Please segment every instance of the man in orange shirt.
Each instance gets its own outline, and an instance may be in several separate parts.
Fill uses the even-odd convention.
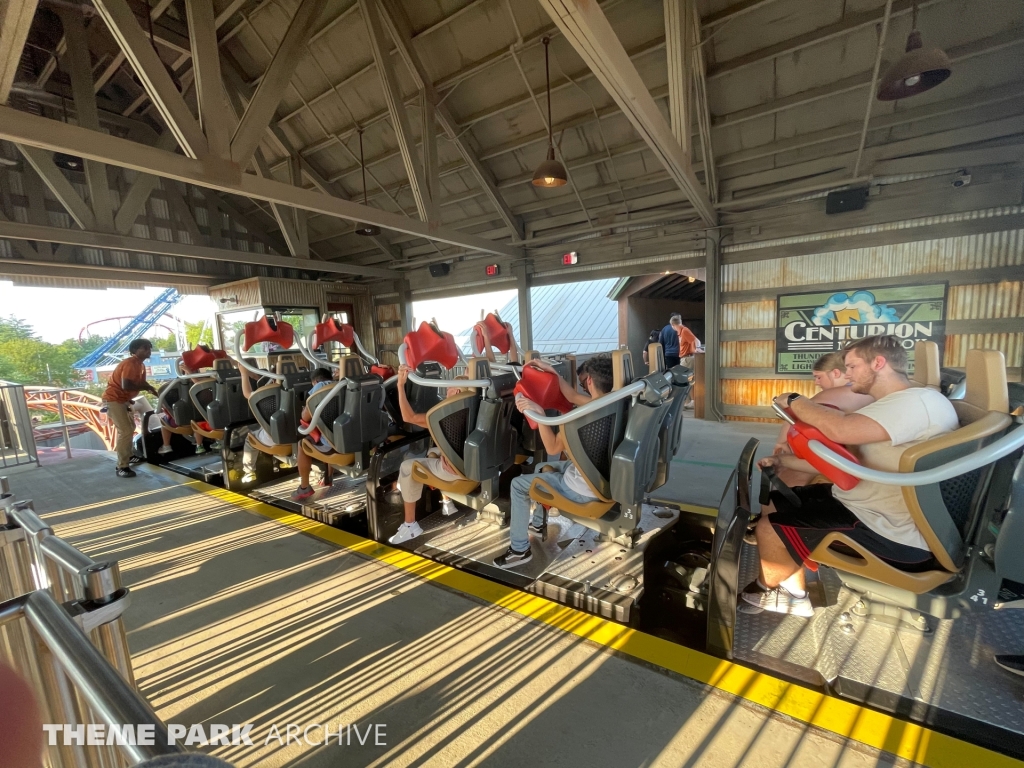
[[[129,348],[129,357],[118,364],[112,372],[102,399],[109,418],[114,423],[117,433],[116,449],[117,455],[117,476],[124,478],[134,477],[135,473],[130,467],[132,441],[135,429],[135,423],[129,411],[131,400],[144,390],[157,395],[157,390],[146,381],[146,371],[145,362],[152,354],[152,345],[149,340],[142,338],[131,341]]]
[[[683,324],[680,315],[673,315],[670,321],[678,336],[679,340],[679,357],[681,361],[684,358],[693,356],[696,352],[700,343],[699,340],[688,327]]]

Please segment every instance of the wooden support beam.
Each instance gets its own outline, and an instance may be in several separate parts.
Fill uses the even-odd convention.
[[[95,229],[95,218],[91,209],[81,197],[67,178],[53,162],[51,152],[62,150],[55,149],[48,151],[30,146],[18,144],[19,150],[53,194],[80,228],[87,230]]]
[[[230,278],[226,274],[222,277],[203,276],[182,272],[182,273],[77,264],[65,261],[60,263],[28,260],[1,260],[0,265],[0,275],[7,277],[46,277],[92,279],[106,281],[138,283],[149,285],[185,285],[207,287]]]
[[[37,0],[7,0],[0,5],[0,105],[7,102],[37,6]]]
[[[314,30],[327,0],[302,0],[295,13],[281,43],[238,125],[231,140],[231,159],[242,167],[247,166],[253,155],[273,116],[303,54],[308,40]]]
[[[600,8],[596,4],[572,0],[540,0],[542,6],[602,83],[669,174],[686,195],[705,223],[713,226],[717,220],[710,198],[697,179],[689,160],[676,140],[642,79]]]
[[[293,255],[303,258],[309,258],[310,253],[307,220],[307,211],[296,208],[289,208],[289,219],[296,236],[295,251]],[[297,156],[291,156],[289,167],[289,181],[292,185],[301,187],[303,183],[302,178],[302,160]]]
[[[0,138],[50,151],[69,151],[90,159],[178,180],[211,189],[301,208],[313,212],[357,222],[365,222],[389,229],[472,250],[517,258],[523,255],[522,249],[484,238],[428,224],[406,217],[290,185],[245,174],[236,179],[210,170],[209,163],[184,157],[126,140],[5,107],[0,107]]]
[[[669,111],[672,132],[683,151],[689,157],[691,153],[691,104],[694,18],[694,0],[663,0],[666,35],[666,56],[668,72],[669,96]]]
[[[166,181],[163,186],[169,209],[173,214],[177,214],[178,220],[188,234],[193,244],[204,245],[206,240],[199,229],[198,224],[192,211],[179,188],[178,182]]]
[[[206,157],[209,153],[208,144],[201,128],[175,86],[162,61],[139,26],[137,19],[125,0],[96,0],[95,7],[133,68],[143,87],[167,125],[175,136],[186,155],[192,158]]]
[[[177,243],[55,227],[41,227],[17,223],[0,223],[0,238],[41,241],[86,247],[144,253],[166,256],[177,256],[223,262],[241,263],[335,274],[348,274],[373,277],[394,278],[394,271],[364,266],[311,260]]]
[[[482,190],[511,232],[514,240],[525,240],[525,228],[521,218],[513,213],[498,188],[495,177],[479,158],[478,154],[469,144],[463,130],[439,95],[421,59],[413,46],[413,34],[411,24],[401,5],[395,0],[382,0],[383,16],[399,53],[403,58],[417,85],[434,107],[436,117],[447,137],[456,147]]]
[[[424,88],[421,92],[421,137],[423,172],[426,188],[426,192],[430,200],[430,204],[434,211],[434,215],[439,219],[439,208],[441,200],[439,178],[436,123],[435,106]]]
[[[100,124],[92,78],[92,64],[81,10],[59,7],[57,11],[64,29],[67,50],[64,69],[69,74],[79,125],[94,131],[100,131]],[[96,228],[105,232],[114,232],[113,202],[110,193],[106,165],[86,159],[84,169]]]
[[[406,172],[421,220],[425,222],[438,222],[439,218],[437,207],[430,198],[411,129],[405,104],[390,53],[390,45],[384,35],[383,27],[375,0],[358,0],[364,20],[377,69]]]
[[[223,159],[230,159],[230,139],[228,106],[222,80],[218,45],[212,0],[185,0],[192,52],[194,79],[201,126],[206,136],[211,153]]]
[[[124,235],[130,233],[138,217],[144,210],[151,193],[157,186],[159,182],[158,177],[151,174],[140,173],[135,179],[124,197],[120,208],[114,221],[114,231]],[[170,131],[166,131],[157,140],[155,146],[161,150],[172,151],[177,145],[176,139]]]

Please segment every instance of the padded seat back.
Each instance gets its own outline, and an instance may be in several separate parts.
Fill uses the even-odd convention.
[[[606,501],[612,501],[611,473],[614,453],[625,432],[630,401],[623,399],[606,405],[583,417],[562,425],[567,453],[597,498]]]
[[[974,349],[967,353],[967,391],[964,400],[952,401],[960,423],[960,429],[908,448],[900,458],[900,472],[922,471],[970,454],[1003,435],[1010,424],[1004,357],[999,351]],[[980,507],[980,494],[989,468],[981,468],[933,485],[903,487],[904,499],[937,560],[946,570],[957,571],[962,567],[969,533]]]
[[[647,345],[648,373],[655,373],[665,371],[665,366],[664,349],[660,342],[654,342]]]
[[[611,472],[611,494],[613,499],[625,507],[637,508],[642,502],[644,495],[653,489],[657,475],[661,456],[660,439],[673,404],[672,389],[662,374],[656,373],[644,378],[650,384],[637,401],[629,408],[625,431],[622,439],[614,449]]]
[[[651,491],[664,485],[668,480],[671,461],[678,451],[681,441],[684,417],[684,404],[692,387],[692,372],[684,379],[679,378],[681,373],[689,370],[682,366],[672,369],[675,373],[671,386],[670,405],[658,437],[658,448],[659,454],[657,470],[652,486],[647,491]]]
[[[463,476],[467,476],[465,457],[467,440],[476,427],[476,419],[481,397],[477,391],[466,391],[445,399],[430,409],[427,414],[428,429],[436,445],[451,465]]]
[[[410,405],[416,413],[426,413],[444,398],[444,389],[420,386],[410,381],[406,385],[406,392]],[[407,425],[402,418],[397,388],[399,382],[395,379],[388,382],[384,389],[385,393],[384,405],[393,423],[405,432],[411,434],[423,431],[418,427]],[[438,363],[429,361],[420,364],[416,369],[417,374],[423,378],[440,380],[443,376],[443,369]]]
[[[158,408],[168,411],[177,426],[188,426],[192,420],[199,418],[198,411],[188,395],[192,382],[190,378],[177,378],[165,385],[160,392],[158,399]]]
[[[340,370],[339,375],[341,379],[358,379],[366,373],[365,365],[360,357],[353,355],[345,355],[340,358],[339,362]]]
[[[259,388],[249,397],[249,405],[253,416],[270,437],[274,444],[281,445],[296,443],[299,437],[297,430],[302,406],[305,400],[304,392],[299,403],[300,394],[296,389],[283,386],[279,383],[275,382]],[[306,392],[310,389],[306,385]]]
[[[468,378],[473,379],[489,379],[493,384],[485,391],[480,393],[474,427],[466,438],[463,454],[463,474],[469,479],[476,481],[496,480],[500,474],[514,463],[517,451],[518,433],[513,424],[513,414],[520,414],[515,407],[514,391],[517,381],[513,373],[493,373],[486,358],[473,358],[468,361]]]
[[[384,406],[384,392],[382,378],[373,374],[365,374],[360,376],[346,379],[346,386],[342,392],[344,399],[340,404],[340,411],[332,422],[324,420],[326,424],[331,425],[329,441],[338,452],[358,454],[367,451],[383,442],[387,435],[389,421]]]
[[[938,343],[930,341],[916,341],[914,349],[914,355],[915,369],[911,381],[918,386],[939,390],[941,382],[941,364]]]
[[[611,356],[613,368],[613,384],[612,391],[616,391],[633,382],[634,376],[634,370],[630,351],[626,349],[612,351]]]
[[[214,364],[214,381],[194,385],[190,391],[194,403],[198,406],[203,402],[195,399],[208,384],[213,384],[213,397],[205,407],[205,419],[213,429],[224,429],[231,425],[250,421],[252,417],[248,402],[242,389],[241,378],[244,374],[228,360],[216,360]]]

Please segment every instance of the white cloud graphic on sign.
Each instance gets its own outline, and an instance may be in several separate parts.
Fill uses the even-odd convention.
[[[857,291],[852,294],[842,293],[834,293],[824,305],[818,307],[813,311],[812,321],[814,325],[819,326],[888,322],[898,322],[899,318],[895,310],[883,304],[876,303],[874,295],[868,291]]]

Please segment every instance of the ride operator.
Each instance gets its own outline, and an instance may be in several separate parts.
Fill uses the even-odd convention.
[[[147,391],[156,396],[158,391],[146,381],[146,372],[145,361],[152,355],[152,344],[148,339],[140,338],[132,341],[129,346],[129,356],[116,366],[110,376],[107,387],[102,397],[103,405],[117,432],[116,446],[117,460],[116,473],[118,477],[127,478],[135,477],[136,473],[130,468],[132,453],[132,442],[135,430],[135,423],[129,412],[131,401],[142,391]]]

